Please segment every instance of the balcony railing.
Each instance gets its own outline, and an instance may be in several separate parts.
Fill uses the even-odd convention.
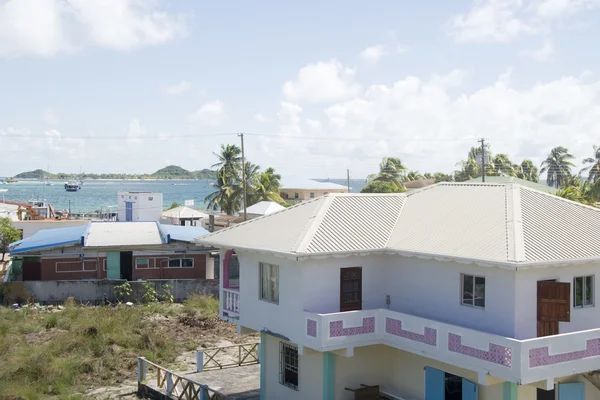
[[[508,381],[526,384],[555,377],[560,377],[595,370],[600,364],[600,329],[591,330],[526,340],[517,340],[384,309],[378,309],[327,314],[305,313],[306,330],[304,335],[306,339],[302,344],[320,351],[328,351],[377,344],[382,344],[476,371],[480,373],[482,380],[488,374]]]
[[[238,290],[228,289],[223,288],[223,299],[221,300],[222,304],[222,311],[224,316],[235,319],[239,318],[239,298],[240,298]]]

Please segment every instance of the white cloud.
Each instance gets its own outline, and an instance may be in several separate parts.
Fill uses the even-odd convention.
[[[377,45],[371,46],[365,49],[360,53],[360,57],[364,60],[370,62],[375,63],[379,62],[382,57],[388,54],[387,46],[381,44]]]
[[[50,109],[46,109],[42,114],[42,119],[46,124],[53,125],[58,124],[59,120],[59,116],[58,115],[54,110]]]
[[[322,127],[322,123],[318,120],[310,119],[310,118],[306,120],[306,124],[309,128],[310,130],[318,132],[319,131],[321,131]]]
[[[217,126],[222,125],[228,118],[223,101],[217,100],[205,104],[202,106],[194,113],[190,117],[190,119],[193,124],[201,126]]]
[[[259,112],[254,114],[254,120],[261,123],[269,123],[273,121],[272,118],[268,117],[263,114]]]
[[[184,80],[182,80],[182,81],[176,84],[168,86],[166,86],[164,90],[166,94],[171,95],[178,95],[190,90],[192,87],[191,83],[188,82]]]
[[[555,49],[553,43],[550,41],[545,41],[540,48],[528,51],[523,52],[524,55],[529,57],[539,62],[545,62],[550,61],[555,54]]]
[[[596,0],[473,0],[470,10],[466,13],[453,16],[449,22],[449,33],[457,42],[510,42],[524,35],[546,33],[553,29],[555,22],[586,10],[591,10],[600,6],[600,1]]]
[[[186,33],[186,22],[183,15],[173,15],[161,10],[158,5],[161,1],[123,0],[6,0],[0,7],[0,55],[15,56],[30,54],[41,56],[51,56],[64,52],[71,52],[83,47],[94,46],[123,51],[135,49],[145,46],[162,44]]]
[[[338,101],[356,95],[360,89],[360,85],[354,81],[355,69],[345,67],[338,61],[333,59],[326,62],[319,62],[310,64],[300,69],[296,81],[289,81],[284,84],[282,88],[283,93],[288,100],[293,101],[316,103],[321,103]]]

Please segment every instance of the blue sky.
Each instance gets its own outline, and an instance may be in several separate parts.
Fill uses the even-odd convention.
[[[343,177],[348,167],[355,178],[374,172],[382,156],[399,156],[414,170],[451,172],[480,136],[488,139],[493,152],[505,152],[516,162],[528,157],[538,165],[550,148],[564,144],[576,157],[576,161],[592,155],[592,145],[600,141],[600,57],[596,43],[600,33],[600,0],[541,0],[385,1],[219,2],[148,0],[0,0],[0,176],[50,165],[51,171],[150,172],[170,163],[194,170],[211,166],[220,143],[237,143],[237,136],[214,134],[242,132],[262,135],[246,135],[247,158],[264,167],[273,166],[283,174],[316,177]]]

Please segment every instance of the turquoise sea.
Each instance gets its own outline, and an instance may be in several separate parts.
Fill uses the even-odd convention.
[[[205,208],[204,198],[213,191],[211,184],[213,180],[85,180],[82,189],[77,192],[66,192],[64,188],[64,181],[50,181],[53,185],[47,186],[41,181],[23,181],[7,184],[0,184],[0,189],[7,189],[7,193],[0,191],[0,200],[26,202],[30,200],[46,199],[57,211],[70,208],[71,212],[90,212],[104,210],[117,210],[117,192],[122,191],[140,191],[159,192],[163,194],[163,204],[165,208],[175,202],[183,204],[185,200],[194,200],[194,208]],[[360,192],[365,180],[351,180],[351,192]],[[330,179],[331,182],[346,184],[344,180]]]

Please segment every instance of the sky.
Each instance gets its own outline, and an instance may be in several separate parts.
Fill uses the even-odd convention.
[[[0,177],[38,168],[59,172],[116,172],[149,173],[171,163],[192,170],[210,167],[221,144],[239,144],[237,133],[244,132],[246,158],[262,167],[273,167],[283,175],[322,178],[363,177],[376,171],[382,156],[400,157],[408,168],[422,172],[452,172],[479,138],[485,138],[493,153],[506,153],[517,163],[528,157],[538,166],[552,147],[563,145],[574,155],[578,172],[582,159],[593,156],[593,145],[600,144],[600,0],[485,0],[425,1],[383,0],[376,2],[353,0],[254,1],[140,0],[0,0]]]

